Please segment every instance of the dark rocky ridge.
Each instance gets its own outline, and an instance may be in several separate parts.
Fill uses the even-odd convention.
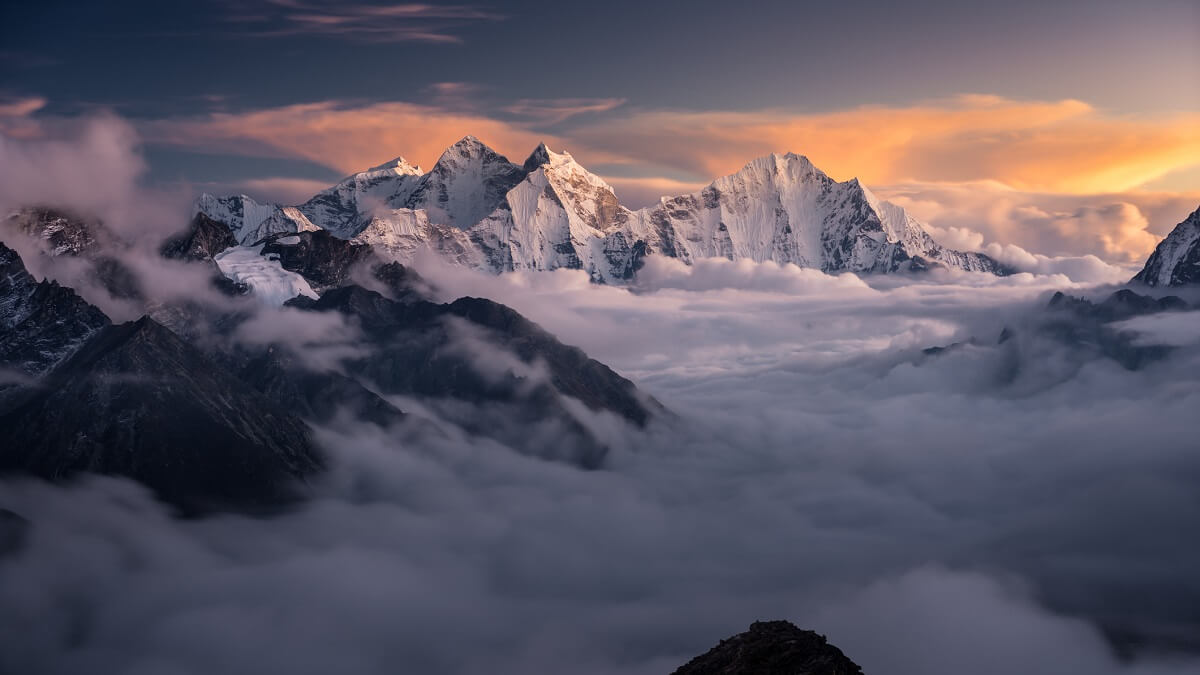
[[[1014,383],[1026,368],[1023,364],[1033,355],[1043,355],[1033,361],[1045,363],[1044,350],[1047,345],[1056,345],[1061,354],[1059,377],[1065,377],[1093,359],[1108,359],[1128,370],[1139,370],[1170,355],[1171,347],[1163,345],[1141,344],[1134,333],[1118,329],[1113,324],[1139,316],[1191,309],[1187,302],[1176,296],[1157,298],[1138,294],[1128,289],[1120,289],[1098,303],[1057,291],[1042,308],[1033,312],[1021,323],[1004,327],[996,340],[990,340],[974,337],[947,345],[930,347],[922,350],[921,358],[937,358],[969,348],[994,350],[1000,355],[996,375],[1001,384]]]
[[[160,250],[165,258],[198,261],[210,260],[223,250],[237,245],[237,241],[228,227],[202,213],[197,213],[185,231],[167,240]]]
[[[19,256],[4,244],[0,244],[0,367],[12,368],[28,375],[38,375],[64,359],[92,335],[109,324],[109,320],[101,311],[87,303],[72,290],[47,279],[37,283],[26,270]]]
[[[587,467],[598,467],[607,450],[570,411],[564,396],[576,399],[592,410],[611,412],[639,426],[647,423],[656,404],[643,399],[633,384],[576,348],[567,346],[508,307],[484,299],[462,298],[446,305],[422,300],[397,301],[354,284],[327,291],[318,301],[300,297],[288,303],[293,307],[318,312],[335,311],[352,318],[363,331],[372,353],[343,362],[349,373],[373,383],[384,393],[420,397],[424,400],[450,400],[503,410],[504,424],[475,411],[455,420],[470,432],[496,437],[536,454],[567,459]],[[494,360],[491,354],[472,354],[462,344],[463,332],[477,332],[485,349],[507,352],[534,371],[541,367],[544,376],[521,374],[502,364],[489,373],[479,360]],[[523,435],[531,424],[560,424],[562,433],[547,446],[531,448]]]
[[[222,274],[214,259],[216,255],[228,248],[237,245],[237,241],[228,226],[201,213],[197,213],[186,230],[168,239],[161,247],[160,254],[167,259],[189,261],[206,264],[211,272],[211,284],[218,290],[228,296],[238,296],[248,294],[250,290],[249,286],[232,280]]]
[[[9,225],[26,236],[39,241],[49,255],[70,255],[79,256],[96,252],[100,248],[110,245],[117,241],[117,237],[100,222],[86,219],[80,216],[57,209],[42,207],[33,207],[18,211],[9,218]]]
[[[88,278],[90,282],[103,288],[114,298],[136,300],[144,298],[139,278],[121,259],[119,254],[127,250],[128,245],[101,221],[46,207],[36,207],[21,210],[11,215],[6,222],[6,227],[36,244],[43,254],[50,257],[66,256],[86,260],[88,264]]]
[[[0,470],[28,473],[56,481],[84,472],[127,476],[143,483],[167,501],[193,511],[227,507],[263,507],[284,502],[297,495],[296,484],[323,467],[304,422],[205,358],[200,352],[151,319],[107,327],[0,416]]]
[[[276,234],[266,239],[261,254],[268,257],[275,257],[285,270],[295,272],[304,277],[317,292],[341,285],[347,281],[356,267],[369,264],[375,257],[370,246],[338,238],[323,230],[288,234]]]
[[[695,658],[675,671],[672,675],[862,675],[862,669],[822,636],[812,631],[802,630],[787,621],[760,621],[752,623],[749,630],[724,640],[704,654]]]

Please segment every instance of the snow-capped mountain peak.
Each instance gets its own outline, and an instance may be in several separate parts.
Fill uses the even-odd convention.
[[[527,172],[472,136],[467,136],[446,150],[431,170],[419,178],[409,198],[403,201],[393,200],[388,204],[395,208],[423,209],[432,223],[467,229],[484,218],[502,202],[506,193],[523,179]]]
[[[633,212],[621,204],[611,185],[579,164],[570,153],[553,151],[543,142],[519,166],[472,136],[466,136],[444,152],[427,174],[400,158],[349,177],[296,208],[258,205],[246,197],[226,198],[202,197],[199,209],[232,227],[242,245],[251,244],[266,231],[298,231],[315,225],[341,237],[370,244],[385,255],[407,262],[422,248],[429,248],[456,263],[500,272],[519,269],[581,268],[597,281],[618,283],[631,279],[647,254],[674,257],[688,263],[706,256],[790,264],[831,272],[886,273],[938,265],[980,272],[1005,273],[1009,270],[983,254],[947,250],[935,242],[922,225],[900,207],[877,198],[857,178],[838,183],[801,154],[789,153],[762,156],[694,193],[663,199],[656,205]]]
[[[300,208],[287,206],[283,207],[272,204],[260,204],[250,197],[245,195],[218,197],[204,192],[196,202],[196,211],[228,226],[240,244],[250,245],[270,235],[284,232],[289,233],[319,229]]]

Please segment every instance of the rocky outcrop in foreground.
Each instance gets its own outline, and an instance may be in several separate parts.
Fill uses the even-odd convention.
[[[825,637],[812,631],[803,630],[786,621],[761,621],[752,623],[749,630],[724,640],[704,654],[695,658],[675,671],[673,675],[862,675],[862,670],[839,649],[828,643]]]

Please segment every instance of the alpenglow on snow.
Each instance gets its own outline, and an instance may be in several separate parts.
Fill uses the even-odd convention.
[[[218,197],[206,194],[197,201],[197,210],[229,227],[243,247],[255,244],[270,235],[323,229],[338,237],[372,245],[382,256],[408,264],[420,249],[428,249],[455,264],[491,271],[581,269],[597,282],[622,283],[632,279],[647,255],[674,257],[687,264],[706,256],[790,264],[829,272],[888,273],[939,266],[1004,275],[1011,270],[984,254],[947,249],[936,242],[919,222],[898,206],[878,199],[856,179],[838,183],[800,154],[774,154],[753,160],[736,173],[720,178],[696,193],[661,199],[657,205],[634,211],[621,205],[612,187],[579,164],[568,152],[556,153],[541,143],[521,166],[512,162],[470,135],[447,149],[428,173],[400,158],[348,177],[298,206],[261,205],[245,195]]]

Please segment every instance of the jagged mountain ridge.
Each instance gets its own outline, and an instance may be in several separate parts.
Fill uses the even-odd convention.
[[[1200,207],[1183,220],[1157,246],[1142,269],[1131,281],[1151,286],[1179,286],[1200,283]]]
[[[56,480],[81,472],[124,475],[146,484],[166,500],[192,510],[217,505],[270,505],[292,496],[295,483],[320,470],[324,461],[312,445],[309,428],[302,420],[215,365],[196,349],[147,316],[137,321],[105,327],[48,376],[0,415],[0,471],[21,471]]]
[[[109,325],[109,320],[101,311],[87,303],[72,290],[50,280],[37,281],[29,274],[15,251],[0,242],[0,369],[11,368],[25,375],[33,376],[41,374],[69,356],[94,334]]]
[[[939,265],[972,271],[1004,274],[1011,270],[982,254],[949,250],[937,244],[920,223],[896,205],[879,200],[857,180],[835,182],[804,157],[790,153],[759,158],[696,193],[661,200],[657,205],[635,211],[622,206],[612,186],[580,165],[569,153],[554,153],[542,143],[521,166],[511,162],[470,135],[447,150],[427,174],[400,158],[346,178],[297,207],[262,205],[245,196],[221,197],[202,195],[196,209],[229,226],[241,244],[250,245],[271,234],[322,228],[339,237],[370,244],[387,257],[407,263],[424,247],[457,264],[490,271],[582,269],[598,282],[621,283],[631,279],[647,255],[662,255],[688,262],[708,257],[791,263],[828,272],[887,273]]]

